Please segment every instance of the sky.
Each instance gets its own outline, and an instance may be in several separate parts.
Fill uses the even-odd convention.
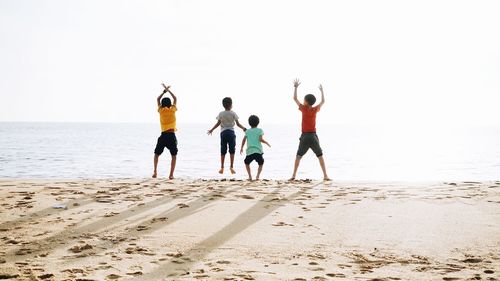
[[[382,124],[432,126],[492,125],[500,127],[500,1],[421,0],[417,1],[262,1],[191,1],[134,1],[0,0],[0,121],[81,122],[158,122],[156,99],[162,89],[160,83],[167,83],[178,97],[178,123],[212,123],[221,108],[221,99],[227,96],[233,97],[235,113],[246,119],[250,114],[258,114],[262,123],[284,124],[298,122],[299,114],[292,99],[294,78],[303,80],[298,95],[318,94],[318,85],[322,82],[327,100],[319,118],[323,123],[355,125],[364,124]]]

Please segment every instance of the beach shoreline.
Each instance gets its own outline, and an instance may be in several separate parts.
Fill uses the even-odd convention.
[[[58,180],[0,179],[0,276],[14,280],[317,280],[499,280],[500,270],[500,181],[470,182],[325,182],[312,180],[292,182],[271,180],[255,182],[236,180],[174,180],[138,178],[134,179],[62,179]]]

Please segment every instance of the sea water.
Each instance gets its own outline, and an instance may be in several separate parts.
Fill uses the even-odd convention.
[[[329,175],[335,180],[356,181],[429,181],[468,180],[500,180],[500,128],[473,127],[469,128],[437,128],[426,130],[410,128],[391,128],[376,126],[323,125],[318,128],[318,135],[323,149]],[[0,178],[125,178],[150,177],[152,172],[154,146],[160,133],[158,124],[43,123],[0,123]],[[179,124],[177,134],[179,150],[176,176],[182,178],[233,178],[230,174],[218,175],[220,154],[218,130],[210,137],[206,133],[212,124]],[[300,125],[271,125],[261,124],[271,148],[264,146],[265,165],[262,176],[269,179],[284,179],[290,178],[300,135]],[[316,156],[310,151],[304,157],[299,169],[298,178],[321,179],[322,175]],[[244,156],[239,154],[243,131],[237,130],[236,178],[246,178],[246,173],[243,162]],[[168,176],[170,160],[169,153],[166,149],[159,162],[159,178]],[[252,169],[257,170],[255,162]]]

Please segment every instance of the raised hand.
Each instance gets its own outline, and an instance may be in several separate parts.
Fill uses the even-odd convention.
[[[321,84],[319,85],[319,89],[323,94],[323,88]]]
[[[296,88],[301,84],[299,80],[297,79],[295,79],[294,82],[294,87]]]
[[[166,86],[163,82],[162,85],[164,88],[164,92],[167,92],[171,86],[169,85],[170,86]]]

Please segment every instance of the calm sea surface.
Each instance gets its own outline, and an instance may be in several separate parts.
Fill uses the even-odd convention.
[[[424,130],[364,127],[324,126],[318,129],[330,176],[337,180],[368,181],[457,180],[500,180],[500,128],[473,128]],[[105,124],[83,123],[0,123],[0,178],[110,178],[149,177],[152,172],[153,151],[159,132],[159,124]],[[211,125],[189,124],[180,124],[178,133],[179,149],[178,163],[176,176],[184,178],[221,178],[217,173],[219,165],[219,135],[207,136],[206,131]],[[262,125],[266,138],[272,144],[272,148],[265,147],[265,164],[263,174],[264,178],[284,179],[290,176],[300,133],[299,126]],[[309,152],[302,162],[298,175],[302,178],[321,178],[319,165],[313,153]],[[170,158],[167,152],[160,158],[159,177],[167,175]],[[244,178],[245,173],[243,162],[244,156],[237,154],[236,159],[237,178]],[[243,133],[238,130],[237,142],[240,146]]]

